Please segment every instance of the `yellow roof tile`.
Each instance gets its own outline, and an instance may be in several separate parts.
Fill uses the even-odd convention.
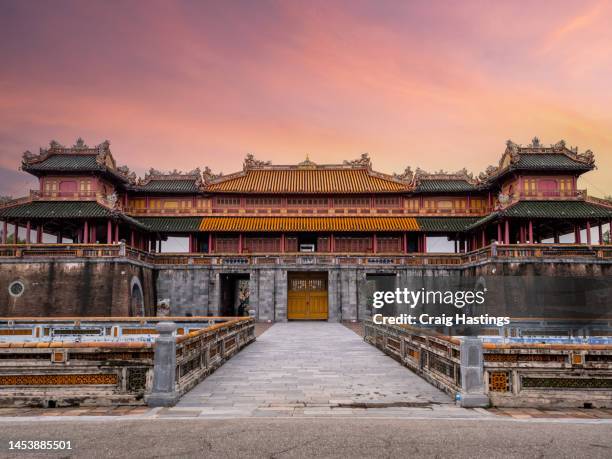
[[[208,185],[206,190],[217,192],[248,192],[271,193],[359,193],[382,192],[398,192],[407,191],[410,186],[383,174],[374,173],[365,168],[329,168],[299,169],[251,169]]]
[[[279,232],[283,231],[292,232],[311,232],[326,231],[349,232],[367,232],[418,231],[419,227],[415,218],[411,217],[307,217],[203,217],[200,227],[200,231],[228,232]]]

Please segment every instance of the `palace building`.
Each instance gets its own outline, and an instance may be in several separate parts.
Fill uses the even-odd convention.
[[[545,146],[536,138],[526,147],[509,141],[498,163],[476,177],[466,171],[429,173],[419,169],[391,175],[375,171],[367,154],[341,164],[316,164],[308,159],[296,165],[274,165],[247,155],[241,171],[225,175],[214,174],[208,167],[187,172],[163,173],[153,169],[140,179],[126,167],[118,167],[107,142],[90,148],[80,139],[70,148],[53,141],[37,155],[24,152],[21,169],[37,177],[40,185],[27,196],[3,204],[0,208],[2,223],[1,281],[25,278],[23,297],[6,296],[7,314],[28,312],[37,316],[43,309],[60,315],[77,312],[87,315],[134,315],[155,313],[157,303],[167,300],[174,315],[238,315],[252,309],[260,320],[312,319],[360,319],[369,313],[361,280],[374,279],[381,285],[407,275],[414,269],[458,267],[491,254],[490,248],[571,247],[608,244],[612,202],[590,196],[577,187],[577,178],[595,167],[593,152],[568,147],[564,141]],[[102,296],[88,295],[90,305],[72,309],[57,305],[82,300],[82,294],[52,300],[40,293],[27,301],[29,272],[14,263],[44,263],[80,262],[79,283],[88,276],[85,268],[106,258],[138,267],[125,285],[106,271],[107,281],[118,289]],[[185,249],[182,253],[169,253],[169,241],[183,241]],[[447,253],[432,253],[431,243],[444,239]],[[104,303],[119,297],[118,308],[105,308]],[[39,310],[32,302],[48,304]]]

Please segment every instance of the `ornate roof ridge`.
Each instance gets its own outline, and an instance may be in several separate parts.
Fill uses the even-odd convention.
[[[82,155],[101,155],[110,154],[110,142],[107,140],[93,147],[86,145],[83,139],[80,136],[72,147],[66,147],[55,140],[51,140],[48,148],[40,148],[38,156],[27,150],[22,154],[22,163],[25,165],[35,164],[45,160],[50,156],[59,154]]]
[[[307,154],[305,161],[295,164],[273,164],[269,161],[257,160],[251,153],[247,154],[243,163],[243,170],[225,175],[223,174],[212,175],[204,182],[207,184],[214,184],[237,178],[246,176],[249,172],[256,171],[282,171],[305,170],[361,170],[365,172],[370,176],[406,185],[411,182],[403,179],[397,174],[390,174],[379,172],[373,170],[370,158],[368,153],[362,153],[358,159],[352,160],[345,160],[341,163],[337,164],[318,164],[311,160]]]
[[[213,175],[208,167],[202,172],[201,168],[196,168],[190,171],[185,172],[175,169],[171,171],[166,171],[166,172],[151,168],[145,174],[144,178],[137,177],[134,183],[137,186],[143,186],[153,181],[179,181],[183,180],[188,181],[195,181],[198,186],[200,186],[204,183],[203,174]]]
[[[114,158],[110,150],[110,141],[106,140],[99,144],[90,148],[81,137],[78,137],[74,145],[70,147],[66,147],[55,140],[51,140],[48,148],[40,148],[38,155],[34,154],[29,151],[25,151],[22,156],[22,161],[21,168],[25,170],[29,168],[45,161],[53,156],[64,155],[79,157],[80,156],[95,156],[95,160],[101,170],[105,170],[129,182],[135,180],[135,174],[131,173],[127,166],[122,166],[118,167]]]
[[[252,153],[247,154],[243,163],[243,171],[252,170],[283,170],[306,169],[324,169],[371,169],[372,167],[371,161],[368,153],[362,153],[359,159],[352,160],[345,160],[341,163],[335,164],[320,164],[316,163],[309,158],[307,154],[305,160],[296,164],[274,164],[270,161],[257,160]]]
[[[563,139],[553,144],[545,145],[541,143],[537,136],[532,139],[530,144],[526,145],[518,144],[510,140],[506,140],[506,148],[497,166],[488,166],[485,171],[478,176],[479,180],[483,182],[492,180],[504,172],[510,169],[519,162],[522,155],[547,155],[556,154],[565,156],[572,160],[584,164],[586,167],[595,168],[595,161],[593,152],[589,149],[581,153],[577,146],[569,148]]]
[[[470,172],[465,168],[455,172],[448,172],[441,169],[441,170],[433,172],[429,172],[419,168],[417,168],[414,174],[414,182],[417,183],[423,180],[458,180],[465,181],[476,186],[479,182],[478,179],[474,178],[473,173]],[[407,168],[408,171],[411,168]]]

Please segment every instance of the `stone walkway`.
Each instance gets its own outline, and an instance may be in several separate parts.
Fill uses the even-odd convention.
[[[165,410],[161,414],[221,416],[272,416],[321,415],[384,414],[388,415],[413,414],[417,411],[443,410],[446,416],[450,411],[459,416],[474,416],[474,411],[457,408],[449,397],[364,341],[357,334],[340,324],[323,322],[292,322],[276,324],[258,338],[256,342],[247,347],[183,397],[176,407]]]

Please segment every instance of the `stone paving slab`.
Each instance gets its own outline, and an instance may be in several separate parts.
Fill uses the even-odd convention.
[[[379,404],[398,410],[393,404],[411,404],[415,406],[454,405],[449,396],[426,382],[375,348],[367,344],[356,334],[341,324],[324,322],[293,322],[289,323],[277,323],[246,348],[227,362],[214,373],[184,396],[178,403],[177,408],[235,408],[237,413],[247,416],[269,415],[273,413],[296,415],[301,414],[344,415],[356,413],[352,405],[375,406]],[[362,407],[357,412],[366,412]]]

